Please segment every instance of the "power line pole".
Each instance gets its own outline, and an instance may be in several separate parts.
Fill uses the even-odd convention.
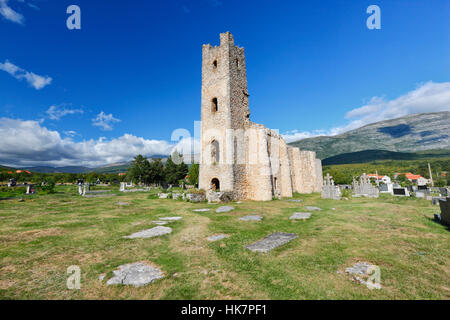
[[[431,182],[431,186],[434,187],[434,183],[433,181],[431,167],[429,161],[428,164],[429,174]]]

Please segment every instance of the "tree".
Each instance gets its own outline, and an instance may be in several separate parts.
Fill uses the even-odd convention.
[[[162,159],[152,159],[152,162],[150,163],[149,178],[149,183],[155,183],[160,184],[164,179],[164,166],[161,160]]]
[[[165,181],[170,184],[177,184],[179,179],[178,172],[178,166],[173,162],[172,157],[173,156],[170,156],[167,161],[165,165],[164,171]]]
[[[148,181],[149,180],[150,168],[150,164],[148,160],[148,159],[141,155],[137,155],[134,159],[130,168],[129,168],[127,176],[131,179],[136,181],[140,184],[146,180]]]
[[[192,164],[189,170],[188,176],[188,180],[190,184],[194,185],[198,185],[199,181],[199,164]]]

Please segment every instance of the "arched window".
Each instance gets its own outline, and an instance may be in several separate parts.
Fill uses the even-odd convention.
[[[277,185],[277,179],[278,178],[274,177],[274,188],[276,191],[278,186]]]
[[[213,69],[216,69],[218,65],[218,64],[217,60],[214,60],[213,63]]]
[[[217,112],[218,110],[218,100],[215,96],[215,98],[213,98],[211,102],[211,106],[212,112]]]
[[[220,159],[220,154],[219,143],[215,140],[214,139],[211,143],[211,162],[216,164],[219,163]]]
[[[220,183],[218,179],[217,178],[213,178],[211,182],[211,186],[214,191],[219,191],[220,189]]]

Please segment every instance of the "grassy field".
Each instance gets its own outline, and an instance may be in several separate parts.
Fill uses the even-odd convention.
[[[424,200],[383,196],[379,199],[356,198],[346,201],[321,200],[319,194],[295,196],[305,201],[297,203],[280,200],[268,202],[245,202],[233,205],[236,209],[229,213],[193,213],[194,208],[215,208],[219,205],[158,199],[150,199],[149,193],[128,193],[109,198],[83,198],[77,195],[75,187],[58,187],[58,194],[26,197],[24,203],[16,200],[0,201],[0,299],[450,299],[450,234],[447,228],[431,220],[439,208]],[[166,277],[144,287],[108,286],[97,278],[104,272],[110,273],[120,265],[139,261],[146,261],[162,269]],[[381,267],[381,290],[369,290],[366,286],[353,282],[348,275],[337,273],[359,261],[366,261]],[[252,253],[244,247],[274,232],[291,232],[300,235],[297,239],[267,254]],[[122,239],[126,235],[153,227],[152,220],[174,215],[183,216],[182,220],[171,223],[172,234],[150,239]],[[82,271],[80,291],[66,289],[67,267],[78,264]],[[305,212],[306,204],[323,208],[306,221],[289,221],[289,216],[294,212]],[[262,222],[238,221],[239,217],[249,214],[259,214],[264,217]],[[206,240],[208,236],[225,232],[230,238],[211,243]],[[128,206],[118,206],[117,201],[128,202]]]

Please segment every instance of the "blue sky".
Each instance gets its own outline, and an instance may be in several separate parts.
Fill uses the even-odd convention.
[[[174,129],[183,128],[193,131],[193,122],[200,119],[201,59],[202,44],[218,45],[220,32],[231,31],[237,45],[245,47],[250,99],[251,120],[279,130],[288,141],[320,134],[336,134],[372,122],[420,112],[450,110],[450,0],[388,0],[273,1],[193,0],[174,1],[40,0],[0,0],[0,136],[0,163],[12,165],[96,165],[127,160],[136,153],[153,154],[168,153],[174,144],[169,140]],[[73,3],[81,7],[81,30],[67,30],[67,7]],[[381,30],[369,30],[366,26],[367,6],[377,4],[381,10]]]

